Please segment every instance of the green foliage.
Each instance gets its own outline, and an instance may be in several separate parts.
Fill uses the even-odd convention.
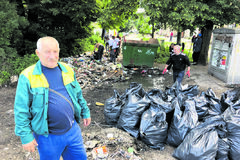
[[[8,63],[10,64],[12,72],[10,73],[13,75],[18,75],[26,68],[36,63],[39,59],[36,54],[27,54],[29,55],[25,55],[22,57],[17,57],[14,61],[13,59],[9,59],[9,62]]]
[[[61,50],[60,57],[66,56],[70,56],[74,54],[74,50],[76,46],[76,39],[83,39],[89,36],[91,32],[90,23],[94,21],[98,18],[99,13],[98,12],[99,10],[96,4],[96,0],[81,0],[75,1],[61,0],[40,0],[36,1],[17,1],[18,5],[18,12],[21,13],[27,17],[30,25],[22,32],[24,38],[20,46],[25,49],[21,55],[33,53],[36,47],[36,43],[39,38],[45,36],[52,36],[56,38],[59,42]]]
[[[119,30],[120,25],[121,26],[124,26],[126,21],[133,15],[135,14],[139,6],[139,0],[113,0],[115,1],[107,0],[97,0],[97,3],[100,10],[99,14],[100,16],[97,21],[101,24],[102,28],[107,29],[115,29]]]
[[[150,34],[152,29],[152,25],[151,27],[148,23],[150,21],[150,17],[148,16],[146,16],[142,14],[139,16],[139,18],[137,22],[137,26],[136,24],[137,30],[140,32],[138,33],[145,34]]]
[[[9,58],[6,60],[5,65],[0,71],[0,85],[9,83],[10,81],[10,77],[14,75],[18,75],[26,68],[31,65],[36,63],[38,60],[38,58],[36,54],[33,54],[29,55],[29,54],[22,57],[18,56]]]
[[[93,34],[91,37],[83,39],[80,39],[78,40],[79,48],[76,50],[75,51],[76,54],[80,54],[85,52],[90,51],[92,52],[94,50],[94,46],[96,43],[100,43],[104,44],[104,42],[98,34]]]
[[[0,46],[0,67],[2,71],[3,69],[7,67],[7,63],[6,63],[8,59],[17,56],[16,45],[17,41],[15,38],[16,36],[19,32],[18,28],[22,25],[25,25],[24,21],[26,20],[22,17],[19,17],[17,14],[16,7],[14,4],[10,4],[8,1],[4,0],[0,0]]]
[[[9,73],[6,71],[0,71],[0,86],[4,84],[7,84],[10,80],[10,73]]]

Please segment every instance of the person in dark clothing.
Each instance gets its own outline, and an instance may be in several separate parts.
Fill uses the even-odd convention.
[[[174,43],[171,43],[170,47],[169,48],[169,52],[170,54],[174,53]]]
[[[197,65],[201,49],[202,45],[202,40],[201,36],[202,36],[200,32],[197,36],[196,38],[195,35],[194,35],[192,39],[193,45],[193,56],[192,54],[193,59],[193,63],[191,64],[196,65]]]
[[[104,46],[102,44],[98,43],[97,43],[94,48],[94,59],[99,60],[101,63],[103,53],[104,51]],[[99,50],[95,51],[97,47],[97,49]]]
[[[187,74],[189,78],[190,76],[190,64],[189,60],[187,56],[181,52],[180,48],[182,48],[178,45],[175,45],[174,48],[174,52],[170,57],[166,63],[166,65],[163,71],[163,74],[167,72],[167,67],[172,64],[173,72],[173,81],[175,82],[177,80],[179,84],[182,82],[184,75],[186,67],[187,66],[188,66],[187,69],[186,76]]]
[[[174,52],[174,43],[171,43],[170,47],[169,48],[170,57]],[[170,65],[167,67],[167,71],[169,71],[171,69],[172,65]]]

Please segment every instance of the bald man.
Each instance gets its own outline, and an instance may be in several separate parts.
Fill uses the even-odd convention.
[[[77,81],[73,69],[66,64],[58,62],[60,49],[58,41],[52,37],[42,37],[37,42],[37,46],[36,53],[40,60],[35,64],[27,68],[20,74],[17,87],[14,107],[15,117],[15,132],[17,136],[20,136],[23,148],[27,151],[32,152],[37,148],[40,156],[40,160],[59,160],[62,155],[64,160],[86,160],[87,158],[86,152],[84,146],[80,128],[78,124],[81,118],[85,126],[88,126],[91,122],[90,111],[84,98],[83,97],[80,85]]]
[[[179,45],[174,45],[174,52],[170,57],[166,63],[166,65],[163,71],[163,74],[167,72],[167,67],[170,65],[172,65],[173,73],[173,82],[178,81],[178,82],[180,85],[182,81],[185,73],[186,66],[187,66],[187,70],[186,75],[188,75],[189,78],[190,76],[190,63],[188,58],[185,54],[181,52],[181,46]]]

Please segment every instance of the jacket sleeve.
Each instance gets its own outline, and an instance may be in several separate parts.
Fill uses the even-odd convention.
[[[18,82],[15,99],[14,107],[15,125],[15,134],[21,138],[22,144],[26,144],[32,141],[34,138],[31,127],[30,122],[32,121],[30,121],[32,117],[30,111],[31,100],[30,90],[29,92],[30,85],[29,81],[24,75],[20,75]]]
[[[87,105],[87,103],[83,96],[81,88],[79,83],[77,82],[75,74],[74,73],[74,78],[77,83],[76,83],[79,88],[77,95],[79,105],[81,106],[81,115],[83,119],[91,118],[90,117],[90,111]]]

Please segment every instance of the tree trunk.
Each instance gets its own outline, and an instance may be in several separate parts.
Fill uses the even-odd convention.
[[[154,38],[154,33],[155,31],[154,26],[154,22],[152,25],[152,36],[151,34],[152,38]]]
[[[101,37],[103,41],[105,34],[105,29],[103,27],[102,32],[102,34]]]
[[[208,54],[210,42],[213,29],[213,23],[212,21],[208,21],[206,25],[202,28],[201,32],[202,36],[202,45],[200,54],[198,62],[199,64],[206,65],[208,64]]]
[[[177,32],[177,44],[181,44],[181,32]]]

